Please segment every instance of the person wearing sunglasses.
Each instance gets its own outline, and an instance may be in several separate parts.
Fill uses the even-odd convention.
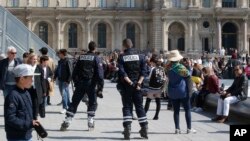
[[[15,78],[12,72],[15,66],[16,66],[22,63],[21,59],[18,59],[16,56],[16,52],[17,52],[15,47],[11,46],[10,45],[7,49],[7,58],[4,59],[0,61],[0,67],[1,65],[0,74],[0,89],[3,90],[3,93],[5,97],[6,97],[9,92],[15,87],[16,81],[15,83]]]
[[[238,65],[234,67],[234,69],[235,77],[233,83],[227,90],[223,91],[220,93],[220,97],[218,100],[217,113],[217,117],[213,118],[212,121],[216,121],[220,123],[223,123],[228,120],[228,119],[230,104],[236,103],[247,99],[248,91],[248,79],[244,72],[243,71],[243,66],[239,65]]]

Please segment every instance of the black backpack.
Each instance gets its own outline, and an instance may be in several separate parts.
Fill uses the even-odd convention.
[[[151,77],[150,79],[149,86],[155,88],[159,88],[163,86],[166,80],[165,77],[165,71],[163,67],[159,66],[155,67],[152,71]]]

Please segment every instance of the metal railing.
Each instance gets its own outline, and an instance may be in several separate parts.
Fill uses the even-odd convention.
[[[39,53],[39,49],[43,47],[47,47],[48,51],[48,55],[55,60],[58,60],[58,58],[55,51],[44,42],[35,34],[31,31],[19,20],[7,10],[1,6],[0,7],[0,53],[6,53],[6,50],[8,46],[12,46],[16,47],[17,51],[17,57],[23,58],[22,57],[23,52],[28,52],[30,48],[34,49],[35,53]]]

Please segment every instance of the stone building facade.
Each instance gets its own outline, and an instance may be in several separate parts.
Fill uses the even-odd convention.
[[[176,49],[184,52],[197,53],[204,51],[218,50],[224,47],[227,51],[230,48],[235,48],[248,54],[250,43],[250,31],[248,31],[250,25],[248,16],[250,13],[250,0],[0,0],[0,5],[4,6],[17,17],[31,30],[35,33],[54,49],[66,48],[70,51],[79,51],[87,48],[87,43],[92,40],[97,42],[100,50],[107,50],[122,49],[121,45],[122,39],[128,37],[132,39],[135,47],[142,50],[147,49],[154,49],[165,51]]]

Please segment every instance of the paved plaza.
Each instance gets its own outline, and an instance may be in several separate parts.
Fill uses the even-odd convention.
[[[65,116],[59,113],[62,109],[62,106],[56,106],[56,104],[60,102],[61,98],[57,86],[55,95],[51,98],[52,106],[47,107],[46,119],[39,119],[44,126],[47,130],[49,135],[44,141],[55,141],[59,140],[66,141],[73,140],[77,141],[82,140],[104,140],[108,141],[113,140],[123,140],[123,136],[122,133],[123,129],[122,124],[122,107],[121,98],[117,90],[116,91],[115,83],[110,83],[109,81],[105,81],[104,95],[104,99],[98,99],[98,108],[96,114],[96,126],[94,131],[88,131],[87,122],[86,105],[83,103],[80,104],[78,111],[70,127],[65,132],[59,131],[61,124]],[[151,104],[150,109],[147,116],[149,123],[149,141],[168,141],[166,140],[176,141],[229,141],[229,124],[236,124],[238,120],[233,118],[226,124],[221,124],[215,123],[210,121],[210,118],[214,116],[215,110],[214,108],[208,112],[197,113],[193,112],[192,114],[193,128],[197,129],[197,134],[186,134],[186,126],[184,116],[184,111],[181,112],[181,127],[183,134],[177,135],[174,134],[173,112],[168,110],[166,101],[162,103],[162,109],[159,116],[159,120],[152,120],[155,112],[155,105],[154,100]],[[0,96],[0,141],[5,141],[4,121],[3,116],[3,102],[4,104],[3,96]],[[140,129],[138,121],[134,120],[132,124],[132,129],[131,140],[142,140],[138,132]],[[36,141],[37,137],[35,132],[33,132],[33,140]]]

